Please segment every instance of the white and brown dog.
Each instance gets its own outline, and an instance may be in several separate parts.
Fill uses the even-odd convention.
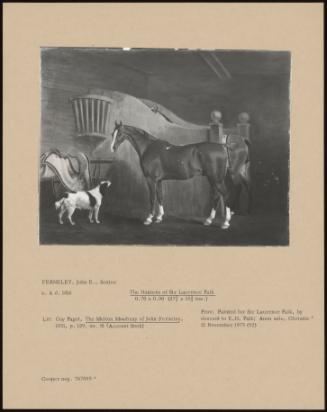
[[[88,191],[80,191],[71,193],[67,192],[65,194],[61,199],[55,202],[55,209],[60,211],[58,216],[60,224],[63,224],[63,216],[67,211],[67,217],[71,225],[75,225],[75,222],[72,221],[72,216],[75,210],[76,209],[89,210],[89,215],[88,215],[90,223],[93,223],[93,216],[95,223],[100,223],[98,216],[103,197],[111,184],[111,181],[102,181],[99,185],[92,189]]]

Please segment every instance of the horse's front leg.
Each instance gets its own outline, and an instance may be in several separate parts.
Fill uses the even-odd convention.
[[[150,208],[150,212],[149,214],[143,223],[145,224],[143,225],[148,225],[152,224],[153,219],[155,212],[155,206],[156,188],[156,184],[151,178],[147,178],[147,181],[149,190]]]
[[[207,226],[211,225],[213,220],[215,219],[216,214],[216,210],[213,208],[212,207],[209,217],[204,221],[204,225]]]
[[[163,202],[162,183],[163,182],[159,181],[156,186],[156,192],[158,204],[158,214],[157,214],[155,222],[158,223],[162,222],[163,217],[164,213]]]

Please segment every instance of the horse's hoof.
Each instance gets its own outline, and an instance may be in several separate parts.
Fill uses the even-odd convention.
[[[149,221],[147,220],[142,223],[147,226],[152,224],[152,221]]]
[[[213,223],[212,222],[211,220],[207,220],[202,224],[205,226],[209,226]]]
[[[75,224],[75,222],[71,222],[71,225],[74,226]]]
[[[229,228],[230,224],[229,223],[225,223],[220,227],[225,230]]]
[[[157,218],[155,221],[155,223],[161,223],[162,222],[162,218]]]

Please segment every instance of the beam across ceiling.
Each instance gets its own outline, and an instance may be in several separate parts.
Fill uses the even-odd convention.
[[[214,53],[210,52],[206,52],[202,51],[204,52],[200,52],[200,55],[205,62],[211,69],[220,80],[222,80],[231,79],[231,75],[227,69],[220,60]]]

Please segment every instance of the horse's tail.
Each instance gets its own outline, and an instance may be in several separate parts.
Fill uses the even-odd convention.
[[[247,213],[251,213],[253,199],[252,188],[251,175],[250,170],[251,148],[251,144],[248,139],[244,138],[244,143],[246,144],[247,150],[246,159],[244,155],[243,159],[245,159],[236,173],[232,174],[230,169],[227,170],[227,178],[233,182],[234,186],[239,187],[239,189],[236,193],[236,197],[234,199],[234,207],[237,208],[240,204],[240,198],[242,187],[246,191],[247,195],[247,205],[246,209]]]
[[[250,154],[252,145],[251,145],[250,141],[246,138],[245,137],[244,141],[247,146],[248,151],[247,152],[248,156],[247,154],[247,158],[246,163],[250,162]]]
[[[243,166],[241,175],[242,175],[243,186],[245,189],[247,193],[248,199],[247,207],[246,209],[247,213],[251,213],[253,201],[253,190],[251,178],[250,163],[250,158],[251,144],[248,139],[244,139],[248,149],[247,159]]]

